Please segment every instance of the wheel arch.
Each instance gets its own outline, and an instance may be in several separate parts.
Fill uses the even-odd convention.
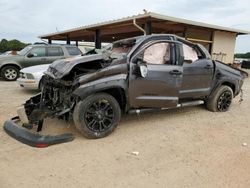
[[[88,96],[93,94],[100,93],[105,93],[109,94],[115,98],[119,104],[121,108],[122,111],[126,111],[127,109],[127,105],[128,97],[126,93],[127,89],[127,84],[126,80],[122,79],[118,79],[120,80],[113,80],[96,84],[87,83],[89,84],[87,86],[83,85],[81,86],[73,92],[73,96],[74,96],[79,99],[82,100]]]
[[[230,87],[232,89],[234,96],[237,95],[238,91],[238,89],[237,84],[232,80],[225,79],[218,81],[216,85],[215,83],[215,87],[211,90],[210,95],[211,96],[216,89],[224,85]]]
[[[231,82],[227,81],[224,82],[223,83],[222,81],[221,86],[223,85],[227,86],[231,88],[234,94],[235,94],[236,88],[235,84]]]
[[[1,70],[7,66],[13,66],[17,68],[19,71],[21,68],[18,64],[14,63],[5,63],[7,64],[3,64],[0,68],[0,72],[3,71]]]

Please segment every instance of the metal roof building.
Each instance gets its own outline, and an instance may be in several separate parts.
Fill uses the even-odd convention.
[[[235,29],[214,25],[173,17],[163,15],[151,12],[145,12],[144,14],[140,14],[120,19],[80,27],[50,34],[39,36],[42,39],[48,39],[49,44],[54,40],[66,41],[67,45],[72,41],[76,41],[76,45],[80,41],[95,42],[95,48],[101,48],[101,42],[112,42],[121,39],[146,34],[148,35],[154,33],[162,33],[175,34],[184,38],[190,41],[203,44],[209,51],[215,59],[221,60],[227,63],[231,63],[233,61],[236,38],[239,35],[250,34],[250,32],[242,30]]]

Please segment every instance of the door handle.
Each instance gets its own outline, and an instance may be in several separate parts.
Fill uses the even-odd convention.
[[[46,61],[48,59],[44,58],[41,58],[42,61]]]
[[[207,65],[203,68],[207,69],[211,69],[211,65]]]
[[[181,75],[183,73],[181,71],[177,70],[173,70],[169,72],[171,75]]]

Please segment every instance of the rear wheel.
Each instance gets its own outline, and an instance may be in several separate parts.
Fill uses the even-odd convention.
[[[89,96],[85,99],[77,104],[74,110],[73,117],[76,128],[86,137],[89,138],[95,138],[93,139],[102,138],[112,133],[117,126],[120,120],[121,114],[121,110],[119,105],[116,99],[112,96],[108,94],[104,93],[100,93]]]
[[[1,73],[1,77],[7,81],[13,81],[17,79],[19,74],[19,69],[17,67],[13,66],[4,66],[6,67],[2,68]]]
[[[232,89],[228,86],[224,86],[224,85],[215,90],[214,92],[210,97],[207,102],[207,109],[214,112],[223,112],[228,111],[229,108],[232,102],[233,97],[233,93]]]

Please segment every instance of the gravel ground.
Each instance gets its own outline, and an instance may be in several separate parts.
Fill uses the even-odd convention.
[[[188,188],[201,187],[233,187],[250,187],[250,112],[249,108],[250,98],[250,79],[246,79],[244,86],[244,101],[239,105],[239,97],[235,98],[230,110],[225,113],[213,113],[206,110],[203,106],[199,106],[158,112],[124,116],[120,124],[114,133],[105,138],[97,140],[89,140],[84,138],[75,130],[74,126],[68,126],[65,122],[54,119],[46,119],[43,134],[54,134],[68,132],[75,133],[76,139],[72,142],[53,146],[43,149],[31,148],[11,138],[0,128],[0,188],[59,187],[142,187],[172,187]],[[16,108],[36,92],[25,91],[14,82],[7,82],[0,80],[0,122],[2,127],[5,120],[16,115]]]

